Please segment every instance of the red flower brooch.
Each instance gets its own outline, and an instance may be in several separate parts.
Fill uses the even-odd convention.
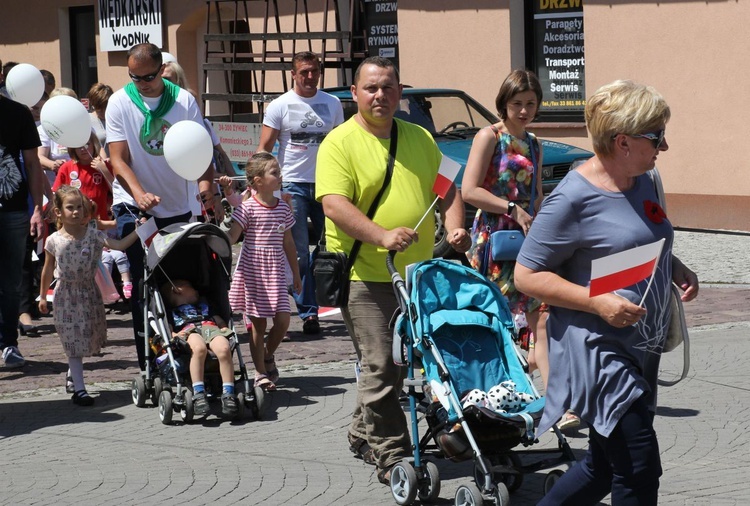
[[[660,224],[667,218],[666,214],[659,204],[655,202],[648,200],[644,200],[644,209],[645,213],[649,220],[656,224]]]

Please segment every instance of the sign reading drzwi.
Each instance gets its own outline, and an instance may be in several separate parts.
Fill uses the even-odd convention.
[[[141,43],[152,43],[161,48],[162,44],[162,0],[99,0],[100,51],[128,51],[132,46]]]

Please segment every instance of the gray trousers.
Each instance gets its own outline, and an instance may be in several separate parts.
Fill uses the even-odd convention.
[[[348,306],[342,309],[343,319],[359,356],[361,370],[359,378],[356,403],[349,431],[352,435],[365,439],[372,449],[379,469],[392,466],[411,453],[411,444],[405,415],[399,401],[407,368],[395,365],[392,358],[392,333],[387,326],[398,305],[391,283],[362,282],[352,281]]]

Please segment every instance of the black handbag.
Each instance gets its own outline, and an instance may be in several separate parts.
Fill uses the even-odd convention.
[[[523,232],[519,230],[500,230],[490,233],[488,249],[490,252],[493,262],[515,261],[517,257],[525,238]],[[528,213],[533,216],[534,212],[534,205],[536,194],[536,183],[538,174],[537,172],[538,168],[536,158],[534,145],[529,134],[527,132],[527,138],[533,166],[534,170],[532,182],[530,207]]]
[[[349,275],[362,243],[359,239],[354,241],[350,255],[343,252],[331,252],[325,250],[325,230],[323,232],[313,264],[313,274],[315,282],[315,293],[317,305],[324,307],[342,307],[348,304],[350,280]],[[391,179],[397,150],[398,132],[396,122],[394,118],[391,130],[389,156],[383,185],[368,210],[367,217],[371,220],[377,208],[380,200]]]

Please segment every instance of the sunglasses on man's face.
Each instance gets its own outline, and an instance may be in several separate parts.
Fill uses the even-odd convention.
[[[138,82],[142,81],[147,82],[152,82],[159,74],[161,70],[161,68],[155,72],[151,74],[141,76],[133,74],[129,72],[129,76],[133,82]]]
[[[665,130],[663,129],[656,132],[649,132],[641,134],[636,134],[630,135],[631,137],[648,139],[652,142],[654,149],[659,149],[664,140],[665,136]]]

